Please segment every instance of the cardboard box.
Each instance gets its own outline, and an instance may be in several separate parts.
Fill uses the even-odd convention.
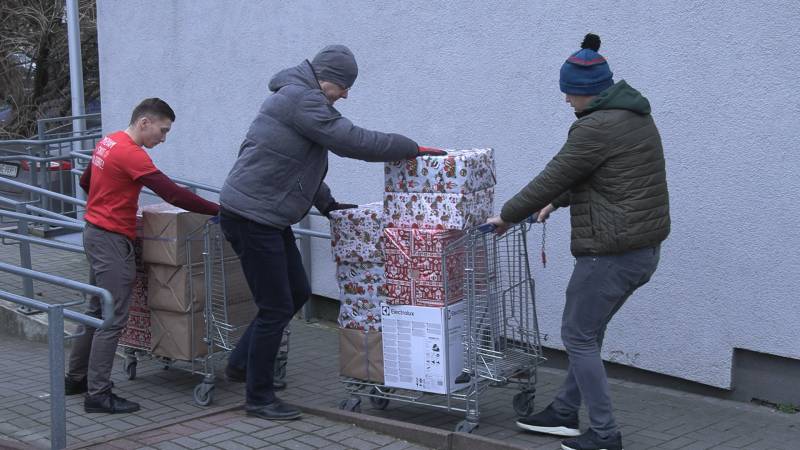
[[[205,357],[208,353],[208,345],[204,340],[206,333],[206,325],[204,313],[181,313],[151,309],[151,352],[155,355],[185,361]],[[229,325],[235,330],[227,331],[228,327],[221,327],[223,335],[233,339],[228,343],[231,347],[235,345],[243,330],[252,320],[255,316],[257,309],[254,302],[244,302],[234,305],[230,305],[225,309],[226,315],[221,311],[214,311],[213,321],[218,325]],[[216,330],[211,329],[216,340],[219,335]]]
[[[338,263],[361,263],[365,262],[382,263],[383,259],[382,246],[382,204],[378,202],[362,205],[357,208],[334,211],[330,212],[331,243],[334,260]]]
[[[346,377],[383,384],[384,383],[383,364],[384,366],[381,333],[373,331],[368,332],[350,329],[339,328],[339,347],[340,375]]]
[[[387,228],[458,229],[463,230],[483,224],[491,215],[493,211],[494,188],[489,188],[464,194],[444,193],[412,193],[390,192],[384,193],[384,223]]]
[[[174,266],[158,264],[147,264],[147,279],[148,301],[151,308],[167,311],[178,312],[188,312],[193,309],[197,313],[204,309],[206,301],[204,275],[204,263],[197,263],[191,266]],[[236,257],[226,260],[223,266],[225,281],[225,296],[228,305],[249,301],[253,298],[243,272],[240,262]],[[221,296],[221,292],[216,295]]]
[[[464,295],[464,270],[465,256],[463,252],[446,253],[448,246],[458,241],[464,236],[463,232],[455,230],[433,230],[386,228],[384,232],[385,236],[385,259],[386,287],[388,299],[387,303],[421,306],[444,306],[461,300]]]
[[[203,341],[206,334],[204,317],[202,313],[180,313],[168,311],[151,310],[151,354],[183,361],[188,361],[205,356],[208,352],[208,345]]]
[[[341,327],[368,331],[380,331],[380,304],[387,300],[384,270],[383,264],[365,263],[359,264],[340,264],[337,268],[337,280],[339,287],[340,310],[338,320]]]
[[[382,305],[384,376],[386,386],[442,394],[454,392],[470,384],[456,384],[455,380],[461,374],[464,367],[464,352],[463,337],[465,324],[466,302],[460,302],[444,308],[421,307],[400,305]]]
[[[478,191],[495,186],[496,182],[494,152],[490,147],[483,149],[457,150],[447,150],[448,154],[444,156],[424,156],[413,159],[385,163],[385,192],[451,193],[462,194]]]
[[[187,254],[187,238],[191,237],[190,246],[192,263],[201,262],[203,258],[203,239],[202,232],[198,232],[206,223],[210,216],[192,213],[166,203],[159,204],[142,207],[143,262],[176,266],[188,264]],[[233,257],[232,249],[226,246],[226,254]]]

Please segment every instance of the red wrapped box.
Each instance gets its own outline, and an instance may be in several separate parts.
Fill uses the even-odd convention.
[[[440,307],[460,301],[464,294],[463,286],[464,258],[463,252],[445,253],[449,245],[462,238],[464,232],[456,230],[441,230],[386,228],[384,231],[386,288],[388,293],[388,303],[419,306]]]

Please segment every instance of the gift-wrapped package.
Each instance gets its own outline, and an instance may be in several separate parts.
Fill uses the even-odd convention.
[[[388,303],[421,306],[439,307],[459,301],[463,298],[464,252],[445,253],[448,246],[462,238],[463,232],[455,230],[437,230],[388,228],[384,230],[385,236],[385,266]]]
[[[384,193],[384,219],[385,227],[390,228],[456,229],[462,230],[483,224],[491,215],[493,211],[494,188],[488,188],[483,190],[464,194],[432,193],[414,193],[388,192]]]
[[[384,269],[383,264],[367,263],[358,264],[340,264],[337,268],[337,278],[340,294],[340,311],[338,320],[340,327],[368,331],[380,331],[380,304],[386,301],[386,291]]]
[[[385,192],[448,193],[465,194],[493,187],[496,183],[495,173],[494,152],[490,147],[485,149],[455,150],[447,150],[447,156],[424,156],[413,159],[385,163]]]
[[[333,211],[330,213],[331,243],[334,258],[337,263],[361,263],[366,262],[381,263],[383,259],[381,242],[382,236],[382,206],[380,202],[362,205],[357,208]]]

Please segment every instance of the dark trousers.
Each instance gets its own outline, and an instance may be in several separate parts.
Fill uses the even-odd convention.
[[[618,429],[613,414],[606,374],[601,355],[601,349],[606,328],[609,322],[635,290],[648,282],[657,268],[660,257],[660,246],[613,255],[583,256],[576,258],[576,264],[566,292],[566,302],[563,314],[561,334],[569,359],[568,375],[553,403],[555,410],[563,412],[577,412],[582,402],[586,404],[590,420],[590,427],[602,437],[616,433]]]
[[[246,404],[258,406],[272,403],[275,399],[273,385],[275,360],[280,346],[284,329],[296,312],[300,310],[310,296],[310,288],[291,227],[279,229],[257,223],[223,210],[220,221],[222,231],[238,256],[258,310],[257,314],[230,355],[228,364],[233,367],[246,370]]]
[[[74,342],[70,356],[67,377],[77,382],[87,377],[89,395],[95,395],[103,393],[111,389],[111,376],[118,340],[128,320],[131,294],[135,279],[135,260],[133,243],[125,236],[107,231],[87,223],[83,236],[83,242],[90,269],[90,284],[109,290],[114,302],[113,309],[110,313],[113,318],[108,328],[101,330],[79,324],[78,330],[79,336]],[[102,313],[100,298],[92,296],[85,314],[101,319]]]

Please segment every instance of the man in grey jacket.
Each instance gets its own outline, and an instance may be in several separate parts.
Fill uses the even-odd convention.
[[[405,136],[368,130],[356,126],[337,111],[332,104],[346,97],[357,76],[357,64],[351,51],[343,45],[331,45],[321,50],[312,61],[278,72],[269,83],[271,94],[262,104],[241,145],[238,158],[225,181],[220,197],[222,230],[239,257],[258,309],[258,313],[231,354],[226,371],[229,380],[246,382],[246,414],[270,420],[290,420],[301,416],[299,411],[284,404],[274,395],[273,368],[284,328],[309,297],[310,289],[291,227],[302,219],[314,205],[326,217],[331,211],[357,206],[336,202],[324,180],[328,167],[328,150],[340,156],[373,162],[385,162],[413,158],[423,154],[443,155],[443,151],[421,147]]]

